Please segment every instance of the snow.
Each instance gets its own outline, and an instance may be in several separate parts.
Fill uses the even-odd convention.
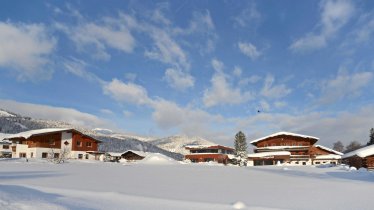
[[[342,158],[347,158],[353,156],[358,156],[362,158],[369,156],[374,155],[374,145],[369,145],[371,146],[367,146],[354,151],[348,153],[343,155]]]
[[[15,115],[14,115],[2,110],[0,110],[0,117],[15,117]]]
[[[316,159],[337,159],[337,160],[341,159],[341,155],[330,154],[328,155],[319,155],[314,158]]]
[[[249,210],[260,209],[289,209],[293,210],[326,209],[336,209],[343,210],[354,209],[367,210],[372,209],[372,190],[374,186],[374,172],[347,171],[340,167],[321,168],[305,166],[287,166],[290,170],[274,166],[244,167],[221,166],[198,164],[175,164],[161,165],[132,163],[124,164],[95,161],[70,161],[64,164],[52,164],[42,160],[36,161],[30,159],[28,163],[23,159],[7,160],[0,160],[0,209],[8,210],[17,209],[120,209],[143,210],[147,209],[180,210],[216,210],[245,209]],[[346,200],[348,195],[355,195],[353,200]]]
[[[1,141],[7,138],[11,135],[13,134],[0,133],[0,141]]]
[[[259,157],[274,156],[287,156],[291,155],[291,153],[287,151],[279,151],[277,152],[265,152],[250,154],[248,154],[248,157]]]
[[[327,147],[325,147],[321,145],[316,145],[314,146],[322,149],[333,153],[337,155],[341,155],[340,156],[344,154],[342,153],[337,151],[329,148]]]
[[[254,140],[250,142],[251,144],[256,143],[262,140],[266,140],[265,139],[281,135],[284,135],[293,136],[305,138],[310,138],[314,139],[319,140],[319,138],[312,136],[310,136],[299,134],[287,132],[281,131],[283,132],[278,132],[261,138]]]
[[[143,159],[138,161],[137,163],[140,164],[157,165],[166,165],[175,164],[179,163],[175,160],[159,153],[153,153],[151,154],[147,154],[147,156]]]
[[[27,131],[15,134],[10,135],[6,138],[18,138],[22,137],[26,139],[27,139],[33,135],[41,134],[46,133],[58,132],[63,131],[71,130],[71,128],[46,128],[44,129],[40,129]]]

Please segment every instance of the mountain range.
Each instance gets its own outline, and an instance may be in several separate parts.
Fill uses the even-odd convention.
[[[214,145],[214,143],[203,138],[199,137],[191,137],[184,135],[169,136],[164,138],[150,137],[145,137],[137,135],[113,132],[111,129],[101,128],[90,129],[77,126],[65,122],[42,119],[36,119],[11,112],[6,110],[0,109],[0,133],[17,133],[30,130],[48,128],[73,128],[87,135],[89,135],[102,141],[99,147],[99,151],[110,152],[123,152],[127,150],[134,150],[147,152],[160,153],[178,160],[183,159],[183,155],[187,154],[188,151],[184,149],[184,145],[196,145],[200,144],[209,145]]]

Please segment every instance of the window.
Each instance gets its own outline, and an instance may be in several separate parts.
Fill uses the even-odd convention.
[[[86,147],[92,147],[92,142],[86,142]]]
[[[320,162],[315,162],[315,164],[320,164]]]
[[[80,147],[81,147],[82,143],[81,141],[77,141],[77,146]]]
[[[210,162],[215,160],[212,158],[205,158],[204,161],[206,162]]]
[[[55,145],[55,140],[54,139],[50,139],[49,142],[50,145]]]
[[[297,144],[296,143],[292,143],[292,146],[297,146]]]
[[[265,142],[264,147],[267,147],[269,145],[266,143]]]
[[[85,159],[89,159],[89,154],[86,154],[85,157]]]
[[[42,153],[42,158],[47,158],[48,154],[49,153]]]
[[[83,159],[83,154],[78,154],[78,159]]]
[[[3,145],[3,149],[9,149],[9,145]]]
[[[19,157],[22,158],[26,158],[26,153],[19,153]]]
[[[33,158],[33,152],[31,152],[30,157]]]
[[[276,146],[276,144],[274,143],[272,143],[271,146]]]
[[[54,158],[59,158],[59,153],[54,153]]]
[[[301,143],[299,143],[299,146],[303,146],[303,144]]]

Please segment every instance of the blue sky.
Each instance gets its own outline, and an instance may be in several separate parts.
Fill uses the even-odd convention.
[[[236,132],[242,129],[250,139],[282,130],[321,137],[320,144],[331,146],[332,142],[339,140],[346,143],[355,139],[363,143],[368,140],[369,129],[374,126],[374,53],[374,2],[341,0],[317,1],[273,1],[58,1],[34,1],[32,6],[25,1],[4,1],[0,3],[0,107],[33,117],[61,120],[89,127],[104,127],[129,133],[156,136],[179,134],[204,137],[219,143],[230,145]]]

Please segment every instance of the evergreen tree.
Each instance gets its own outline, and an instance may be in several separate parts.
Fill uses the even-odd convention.
[[[338,141],[334,143],[333,146],[333,150],[335,150],[339,152],[343,152],[344,150],[344,146],[342,142],[340,141]]]
[[[370,132],[369,138],[370,137],[368,144],[367,142],[367,146],[372,145],[374,144],[374,128],[372,128],[371,127]]]
[[[236,157],[238,160],[240,166],[246,166],[247,162],[247,145],[246,138],[243,132],[239,131],[235,136],[235,140],[234,144],[235,148],[235,153]]]

